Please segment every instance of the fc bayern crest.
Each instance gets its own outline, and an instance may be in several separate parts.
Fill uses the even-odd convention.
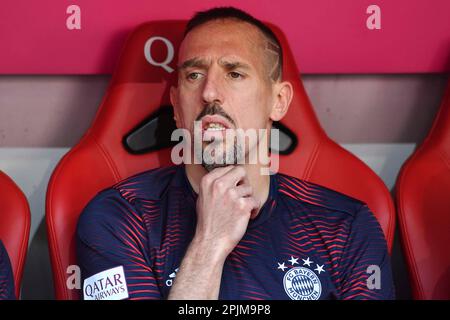
[[[284,288],[288,296],[293,300],[316,300],[320,297],[322,289],[321,283],[318,277],[314,272],[307,268],[303,267],[295,267],[286,272],[283,280]]]

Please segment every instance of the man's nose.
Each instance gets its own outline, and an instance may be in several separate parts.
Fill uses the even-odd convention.
[[[221,90],[221,86],[219,77],[212,72],[209,72],[205,81],[204,80],[204,85],[202,93],[202,99],[205,104],[216,102],[220,104],[223,104],[223,96]]]

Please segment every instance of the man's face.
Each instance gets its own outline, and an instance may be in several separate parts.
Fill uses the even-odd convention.
[[[237,149],[235,141],[226,141],[223,129],[270,129],[271,125],[270,113],[273,103],[272,83],[266,60],[266,40],[257,28],[249,24],[232,20],[219,20],[206,23],[192,30],[183,41],[180,48],[178,62],[178,88],[172,88],[171,97],[174,104],[178,127],[189,129],[193,138],[194,134],[194,121],[201,121],[203,140],[223,141],[224,155],[228,160],[241,151]],[[256,145],[245,146],[245,155]],[[207,147],[210,142],[203,142],[203,149]],[[216,166],[207,167],[208,171]]]

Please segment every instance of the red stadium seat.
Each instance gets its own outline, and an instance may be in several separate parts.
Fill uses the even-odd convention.
[[[103,101],[91,127],[81,140],[60,162],[52,175],[47,192],[47,227],[56,294],[57,299],[73,299],[77,297],[77,290],[68,290],[66,286],[67,267],[76,263],[74,234],[78,216],[86,204],[99,191],[136,173],[156,167],[170,164],[170,149],[166,149],[139,155],[129,153],[122,143],[124,136],[162,105],[170,105],[169,94],[170,85],[175,79],[176,72],[168,72],[176,67],[177,51],[186,21],[161,21],[147,23],[138,27],[129,37],[120,58]],[[305,180],[311,181],[347,194],[366,202],[379,220],[390,248],[393,240],[395,215],[393,203],[388,190],[378,176],[361,161],[327,137],[316,117],[299,77],[299,73],[285,37],[279,29],[273,26],[284,48],[284,79],[292,81],[294,88],[294,97],[288,114],[282,123],[298,136],[298,146],[290,155],[280,156],[280,171]],[[151,45],[151,57],[144,55],[146,43]],[[161,38],[168,39],[173,45],[173,53],[167,41]]]
[[[28,203],[26,197],[14,182],[4,173],[0,170],[0,238],[4,244],[11,262],[14,279],[16,297],[19,298],[20,296],[21,283],[28,246],[30,227],[30,212]]]
[[[450,239],[450,81],[445,95],[431,130],[425,140],[403,166],[397,180],[396,189],[396,199],[398,211],[399,225],[403,250],[408,268],[411,283],[413,298],[418,299],[450,299],[450,251],[449,247]]]

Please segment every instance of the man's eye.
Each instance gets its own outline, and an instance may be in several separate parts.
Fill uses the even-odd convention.
[[[193,73],[188,74],[187,78],[190,80],[196,80],[200,78],[201,74],[197,72],[193,72]]]
[[[236,79],[244,77],[239,73],[237,72],[230,72],[229,75],[231,78]]]

